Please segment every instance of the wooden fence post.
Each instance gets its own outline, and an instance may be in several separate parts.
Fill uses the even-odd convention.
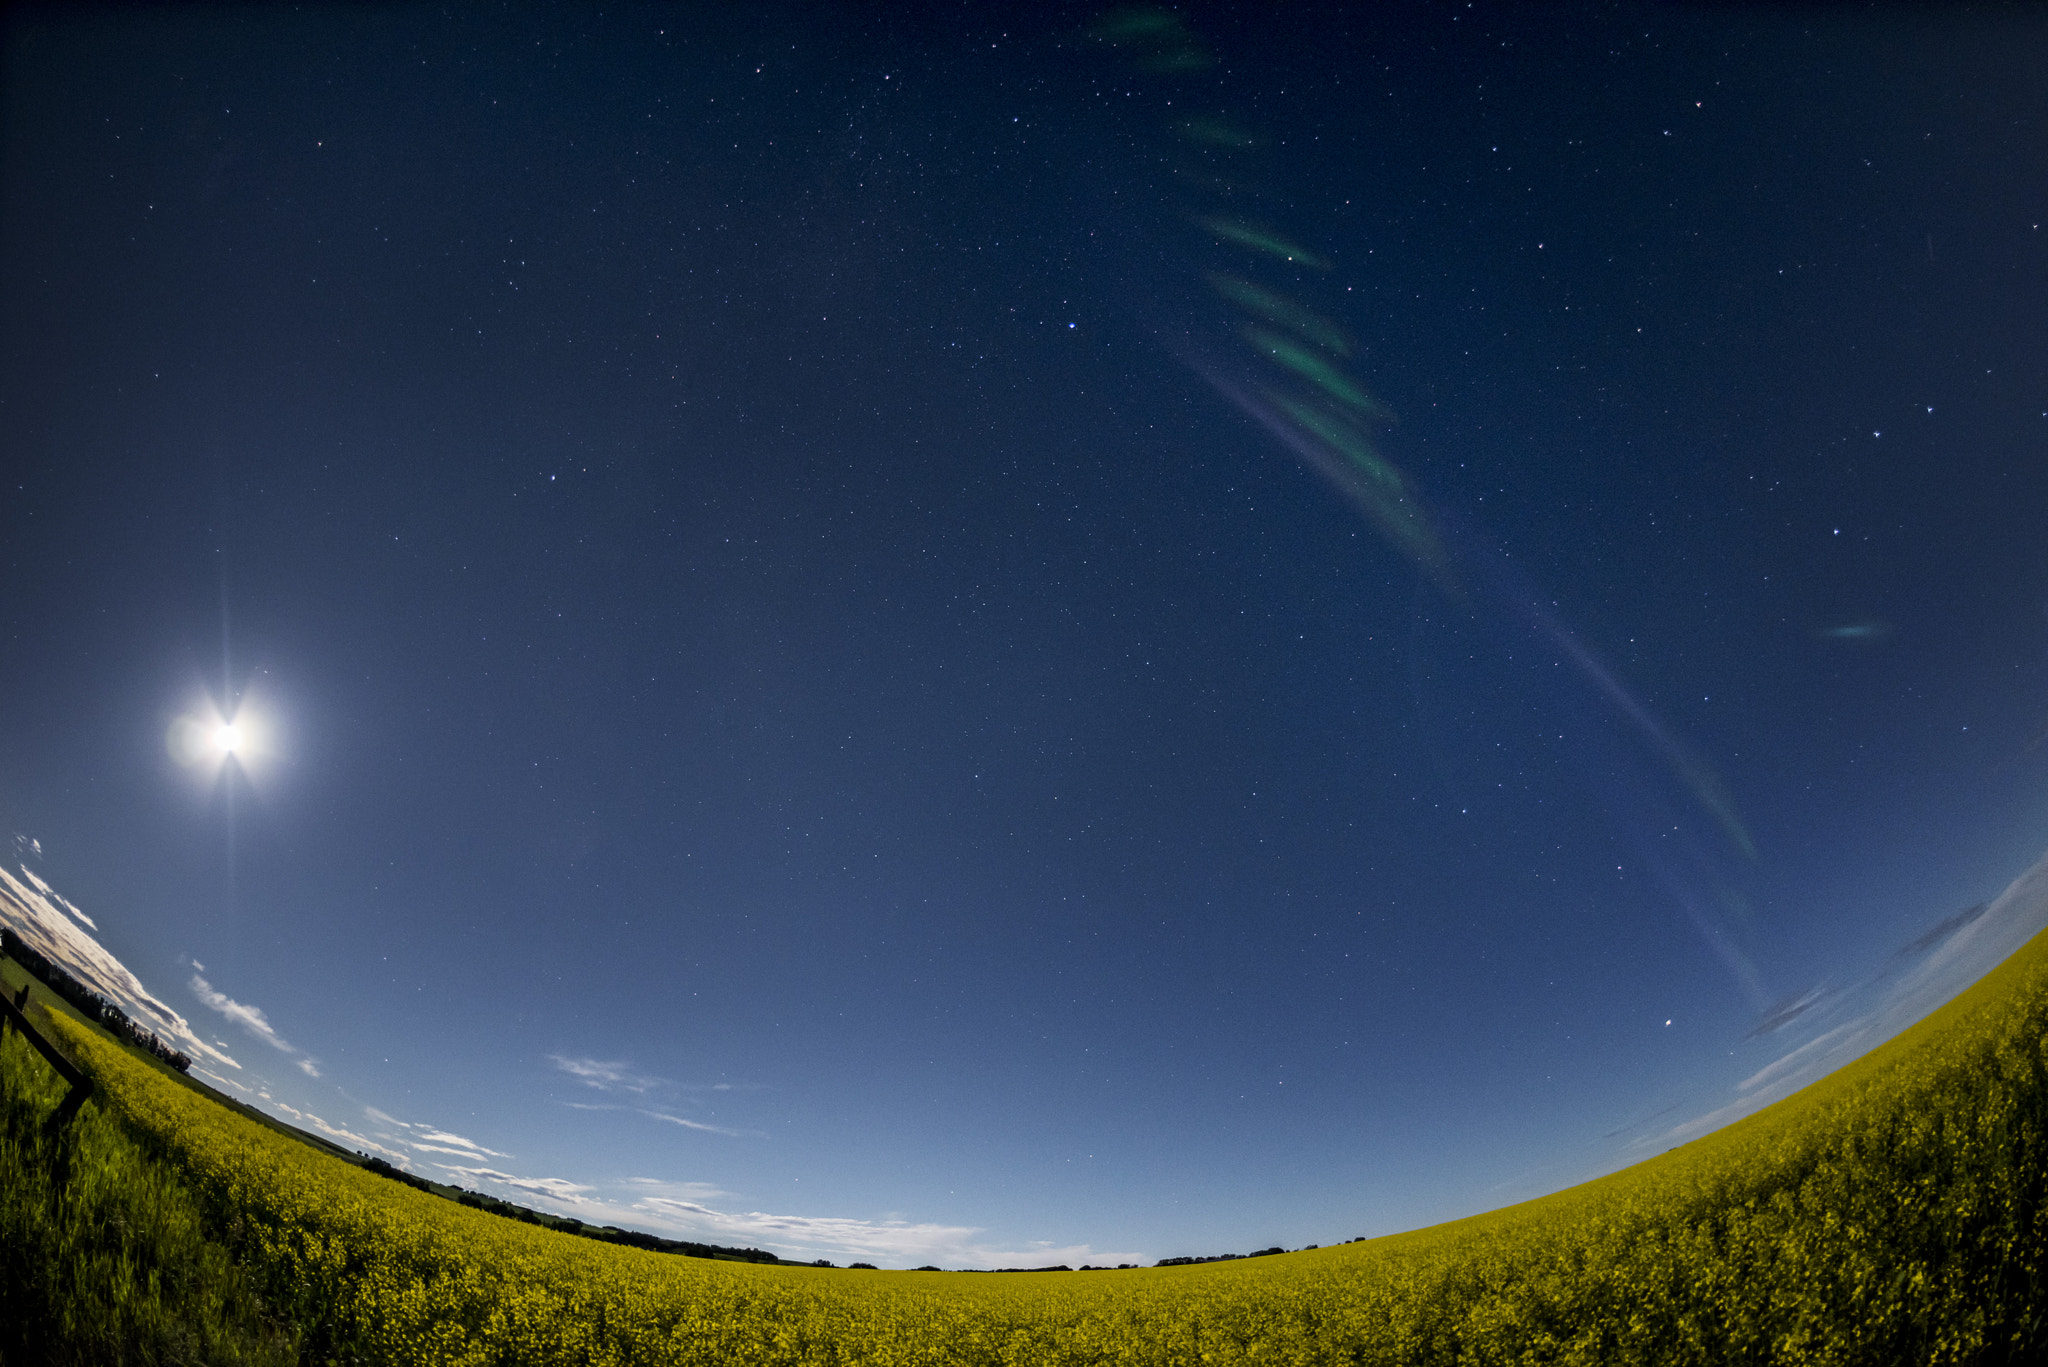
[[[46,1132],[53,1135],[62,1130],[75,1116],[93,1089],[93,1080],[67,1058],[30,1023],[23,1008],[27,990],[25,984],[19,1005],[0,992],[0,1036],[10,1024],[48,1061],[63,1080],[70,1084],[70,1090],[45,1123]]]

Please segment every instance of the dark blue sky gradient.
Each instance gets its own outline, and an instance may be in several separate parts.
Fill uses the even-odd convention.
[[[899,1264],[1138,1258],[1333,1241],[1493,1207],[1621,1164],[1808,1035],[1747,1036],[1772,1001],[1865,976],[1937,920],[1995,894],[2045,846],[2048,698],[2048,275],[2048,32],[2034,11],[1396,5],[1326,12],[1201,5],[1181,12],[1218,66],[1169,79],[1083,39],[1093,9],[640,8],[13,9],[7,21],[0,225],[0,815],[125,963],[245,1065],[235,1081],[369,1139],[440,1126],[495,1154],[478,1186],[564,1178],[651,1228]],[[1462,594],[1447,595],[1197,368],[1243,365],[1203,272],[1228,263],[1170,164],[1182,113],[1226,112],[1261,139],[1241,164],[1268,221],[1335,264],[1299,287],[1359,340],[1351,369],[1399,419],[1380,439],[1454,545]],[[210,787],[165,754],[172,719],[225,691],[268,720],[275,754]],[[1539,618],[1582,645],[1729,794],[1758,853],[1747,859],[1669,758],[1587,681]],[[298,1076],[192,996],[193,960],[215,990],[255,1004],[322,1076]],[[675,1184],[718,1218],[632,1206],[632,1178]],[[557,1060],[598,1060],[660,1082],[587,1086]]]

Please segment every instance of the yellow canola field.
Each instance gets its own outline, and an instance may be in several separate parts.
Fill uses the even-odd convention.
[[[1772,1110],[1632,1170],[1519,1207],[1389,1239],[1237,1262],[1115,1272],[990,1274],[852,1271],[715,1262],[608,1245],[474,1211],[365,1172],[235,1115],[64,1018],[52,1022],[119,1113],[186,1174],[275,1312],[301,1327],[308,1362],[337,1357],[398,1364],[865,1364],[871,1367],[1435,1363],[1959,1362],[2033,1351],[2039,1343],[2048,1123],[2048,969],[2039,939],[1977,988],[1891,1045]]]

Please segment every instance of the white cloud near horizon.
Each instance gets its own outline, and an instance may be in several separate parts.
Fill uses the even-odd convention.
[[[582,1194],[595,1188],[559,1178],[522,1178],[486,1167],[469,1167],[435,1164],[445,1170],[478,1181],[485,1182],[564,1205],[581,1206],[589,1204]]]
[[[239,1071],[243,1066],[223,1049],[201,1038],[185,1018],[149,994],[138,979],[81,926],[94,928],[93,921],[25,866],[14,872],[0,865],[0,917],[29,947],[126,1012],[138,1025],[194,1058],[193,1074],[222,1089],[234,1091],[307,1128],[408,1165],[421,1161],[411,1150],[428,1149],[474,1163],[511,1157],[462,1136],[420,1123],[402,1121],[374,1107],[363,1108],[374,1132],[362,1135],[277,1099],[261,1078],[239,1081],[205,1066],[209,1061]],[[242,1030],[291,1058],[295,1067],[309,1079],[323,1076],[318,1061],[283,1037],[260,1007],[235,1000],[206,979],[197,960],[187,960],[195,971],[187,985],[203,1005],[237,1024]],[[559,1192],[576,1187],[559,1178],[539,1190]]]
[[[290,1116],[296,1121],[337,1139],[345,1139],[361,1150],[373,1150],[388,1154],[392,1152],[370,1139],[341,1127],[333,1125],[316,1115],[302,1111],[283,1102],[272,1102],[276,1109]]]
[[[965,1267],[1041,1266],[1145,1261],[1143,1253],[1098,1253],[1089,1245],[1035,1241],[1018,1248],[980,1240],[983,1228],[891,1219],[871,1220],[721,1210],[704,1202],[733,1196],[711,1183],[681,1183],[649,1178],[625,1179],[609,1198],[599,1187],[552,1177],[523,1177],[485,1165],[434,1165],[471,1183],[547,1203],[558,1212],[592,1223],[647,1229],[660,1235],[731,1246],[757,1246],[795,1260],[883,1260],[908,1267],[928,1263]]]
[[[1059,1245],[1045,1240],[1014,1247],[986,1240],[984,1228],[892,1219],[871,1220],[726,1210],[706,1203],[735,1198],[716,1184],[635,1177],[601,1187],[558,1177],[526,1177],[483,1163],[449,1163],[427,1160],[457,1182],[594,1224],[644,1229],[660,1235],[730,1246],[760,1247],[794,1260],[882,1261],[906,1267],[927,1264],[982,1268],[1146,1261],[1148,1255],[1133,1252],[1101,1253],[1084,1243]]]
[[[31,948],[121,1009],[137,1024],[167,1044],[199,1060],[209,1060],[238,1070],[242,1066],[222,1050],[201,1039],[184,1017],[151,995],[132,972],[109,952],[83,927],[97,928],[88,916],[49,889],[49,885],[24,866],[16,874],[0,866],[0,918]]]
[[[78,908],[56,892],[46,881],[24,865],[20,871],[48,900],[74,917],[89,929],[97,932],[97,924]]]
[[[2017,877],[1987,908],[1938,941],[1919,961],[1893,978],[1890,965],[1846,997],[1854,999],[1859,1015],[1793,1048],[1736,1084],[1737,1099],[1712,1108],[1656,1136],[1639,1139],[1630,1147],[1668,1146],[1687,1142],[1763,1109],[1902,1033],[1975,983],[2048,925],[2048,855]]]
[[[803,1261],[818,1258],[882,1259],[906,1265],[927,1263],[974,1267],[1071,1265],[1142,1261],[1142,1253],[1099,1253],[1087,1244],[1056,1245],[1050,1241],[1033,1241],[1021,1247],[1008,1247],[976,1239],[986,1231],[979,1227],[850,1218],[789,1215],[755,1211],[723,1211],[696,1201],[649,1195],[631,1203],[631,1211],[709,1242],[754,1244]]]
[[[514,1155],[490,1148],[467,1137],[425,1123],[401,1120],[373,1106],[364,1105],[362,1109],[377,1138],[382,1141],[378,1151],[391,1155],[410,1170],[423,1163],[449,1171],[486,1172],[493,1170],[481,1165],[488,1159],[509,1159]],[[441,1154],[464,1160],[474,1168],[447,1164],[426,1154]]]
[[[1853,1042],[1853,1036],[1869,1024],[1869,1018],[1865,1017],[1836,1027],[1796,1048],[1736,1084],[1736,1091],[1745,1093],[1780,1079],[1836,1049]]]

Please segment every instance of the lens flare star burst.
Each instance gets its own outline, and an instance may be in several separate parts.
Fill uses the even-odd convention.
[[[238,707],[231,717],[209,703],[177,717],[170,725],[165,742],[170,755],[178,764],[210,782],[219,778],[231,760],[245,772],[259,767],[272,756],[269,744],[270,730],[263,718],[246,706]]]

